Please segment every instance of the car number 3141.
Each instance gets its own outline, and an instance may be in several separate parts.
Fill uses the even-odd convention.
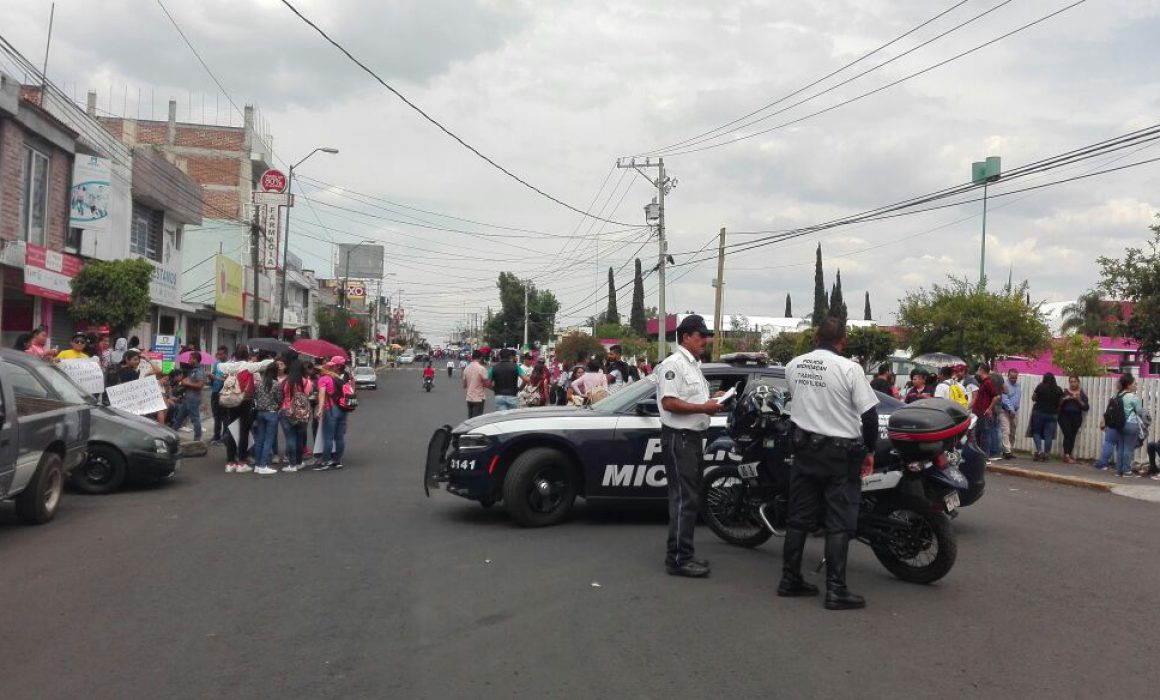
[[[458,470],[474,470],[476,465],[476,460],[458,459],[452,459],[450,463],[451,469]]]

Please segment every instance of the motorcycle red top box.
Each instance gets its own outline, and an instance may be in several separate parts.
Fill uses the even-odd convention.
[[[890,417],[888,423],[888,434],[892,444],[905,459],[920,460],[929,460],[950,449],[970,427],[971,415],[963,406],[951,400],[937,398],[920,400],[896,410]]]

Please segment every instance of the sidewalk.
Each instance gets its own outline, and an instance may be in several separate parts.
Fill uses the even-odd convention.
[[[1115,470],[1099,471],[1093,468],[1090,462],[1082,462],[1072,465],[1058,461],[1036,462],[1030,458],[1017,453],[1016,458],[1008,460],[1000,459],[989,462],[987,469],[990,473],[1002,474],[1073,486],[1160,502],[1160,482],[1147,478],[1123,478],[1115,476]]]

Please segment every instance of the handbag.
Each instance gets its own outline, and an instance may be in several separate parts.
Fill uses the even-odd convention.
[[[608,397],[610,393],[608,387],[605,385],[598,385],[589,390],[587,394],[587,400],[590,405],[594,405],[600,401]]]
[[[541,405],[541,395],[539,386],[528,383],[519,391],[517,398],[520,408],[537,407]]]

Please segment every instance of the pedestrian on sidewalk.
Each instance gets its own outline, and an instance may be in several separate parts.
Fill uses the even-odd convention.
[[[505,410],[510,410],[518,408],[518,401],[519,379],[521,375],[521,370],[514,361],[515,351],[505,348],[500,351],[500,361],[493,366],[489,373],[490,386],[494,394],[494,403],[496,411]]]
[[[1085,414],[1090,408],[1088,396],[1080,387],[1080,381],[1078,376],[1072,375],[1068,377],[1068,388],[1064,393],[1060,404],[1059,423],[1063,436],[1063,462],[1070,464],[1075,464],[1074,453],[1075,442]]]
[[[1013,459],[1013,445],[1018,413],[1021,403],[1021,389],[1018,370],[1010,369],[1007,374],[1007,379],[1004,392],[1001,398],[998,416],[1001,439],[1002,455],[1004,459]]]
[[[312,381],[306,376],[302,361],[292,354],[284,364],[285,372],[281,383],[282,399],[279,421],[281,425],[285,441],[288,464],[283,468],[283,472],[298,472],[302,467],[306,445],[308,425],[313,412],[308,401],[313,389]]]
[[[1058,385],[1053,373],[1046,371],[1042,380],[1035,388],[1032,395],[1033,407],[1029,429],[1029,435],[1033,439],[1035,451],[1034,461],[1046,462],[1054,441],[1057,428],[1060,405],[1064,392]]]
[[[314,467],[315,472],[343,468],[342,460],[345,450],[345,436],[347,428],[347,412],[339,406],[346,384],[351,380],[346,374],[346,358],[336,355],[323,366],[319,382],[319,413],[322,421],[323,439],[323,449],[318,465]]]
[[[1101,425],[1104,430],[1104,440],[1100,457],[1093,465],[1097,469],[1105,471],[1114,453],[1116,461],[1117,477],[1128,478],[1137,477],[1131,466],[1133,453],[1138,443],[1143,408],[1141,400],[1137,394],[1135,377],[1130,373],[1124,373],[1119,380],[1119,391],[1113,401],[1119,401],[1122,408],[1124,422],[1122,426],[1108,425],[1110,406]]]
[[[265,368],[255,386],[254,394],[255,466],[254,473],[263,476],[276,474],[277,470],[270,466],[272,453],[274,448],[274,438],[278,430],[279,411],[281,404],[281,388],[278,378],[279,374],[285,375],[285,363],[281,360],[276,360]]]
[[[995,456],[999,453],[995,440],[996,415],[1001,397],[999,392],[991,378],[990,366],[983,361],[977,365],[975,374],[976,388],[971,394],[971,410],[978,418],[976,430],[978,435],[983,437],[982,446],[989,456]]]
[[[481,415],[483,414],[486,397],[486,389],[489,384],[487,373],[481,362],[483,356],[481,350],[472,350],[472,362],[462,371],[462,383],[466,396],[468,419]]]
[[[249,349],[244,345],[239,345],[232,356],[233,362],[219,363],[219,369],[225,376],[224,385],[235,385],[241,396],[241,401],[236,406],[226,406],[225,426],[223,430],[223,442],[226,448],[226,457],[225,472],[230,473],[247,473],[254,469],[247,463],[251,442],[250,437],[253,424],[253,399],[255,388],[255,376],[265,370],[273,360],[251,363]],[[230,386],[230,393],[235,390]],[[238,436],[235,440],[234,433]]]

